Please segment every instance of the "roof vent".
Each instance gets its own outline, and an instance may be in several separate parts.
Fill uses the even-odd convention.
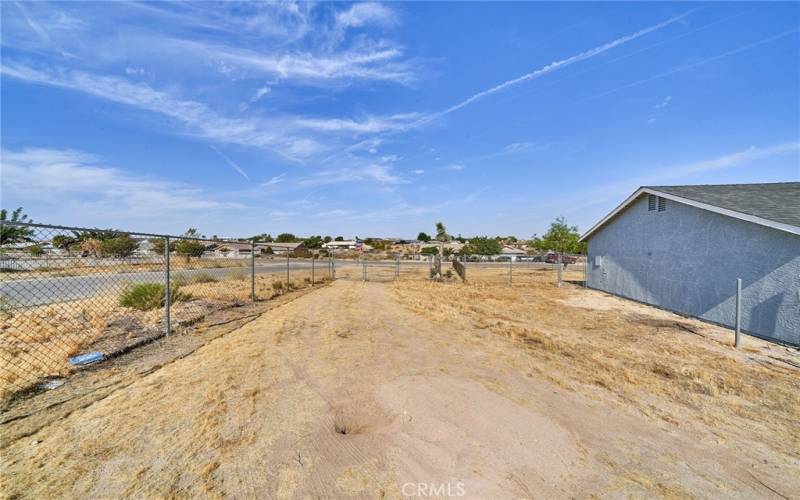
[[[666,210],[666,199],[662,197],[658,197],[658,212],[662,212]]]
[[[648,211],[655,211],[656,209],[656,202],[657,196],[652,194],[648,195]]]

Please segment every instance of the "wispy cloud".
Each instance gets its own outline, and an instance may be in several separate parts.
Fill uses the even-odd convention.
[[[282,173],[282,174],[275,176],[272,177],[267,181],[261,184],[262,187],[267,187],[276,185],[283,182],[285,180],[286,174],[287,173]]]
[[[681,72],[695,69],[699,67],[721,59],[727,57],[752,49],[765,44],[773,42],[786,37],[792,34],[800,32],[800,28],[795,28],[762,39],[699,61],[676,67],[670,70],[611,89],[584,99],[585,101],[597,99],[605,96],[659,79],[668,76]]]
[[[330,118],[321,119],[309,118],[299,118],[296,123],[300,126],[311,129],[327,132],[353,132],[358,134],[367,133],[377,133],[389,130],[401,130],[420,117],[421,113],[406,113],[402,114],[396,114],[385,117],[367,116],[364,120],[358,121],[350,119]]]
[[[565,214],[577,213],[590,207],[618,199],[629,194],[639,187],[645,185],[655,185],[679,182],[689,182],[691,178],[706,173],[747,166],[761,160],[787,154],[794,153],[796,157],[792,161],[800,160],[797,156],[800,151],[800,142],[794,141],[788,141],[760,147],[751,146],[741,150],[701,160],[663,166],[652,166],[644,170],[653,172],[639,176],[602,184],[577,194],[573,197],[554,202],[550,208]]]
[[[394,185],[407,183],[408,181],[394,174],[390,166],[381,164],[369,164],[361,166],[337,168],[339,169],[326,170],[317,172],[298,181],[298,185],[304,187],[343,183],[348,182],[368,182],[383,185]]]
[[[441,168],[442,170],[457,171],[461,171],[465,169],[465,166],[462,164],[457,164],[453,163],[455,164],[450,164],[446,166]]]
[[[257,90],[253,96],[250,101],[252,103],[259,101],[260,99],[272,91],[270,87],[265,85]]]
[[[224,161],[232,168],[243,177],[248,180],[250,179],[246,172],[235,162],[227,156],[222,153],[219,149],[212,145],[208,146]]]
[[[763,147],[751,146],[743,150],[709,159],[680,165],[675,165],[660,169],[659,173],[649,182],[665,182],[675,178],[693,175],[710,171],[725,169],[747,164],[754,161],[786,153],[800,151],[800,142],[790,141]]]
[[[416,175],[422,175],[426,172],[422,169],[416,169],[412,172]]]
[[[196,101],[177,98],[146,85],[112,77],[95,75],[84,72],[61,69],[55,70],[39,69],[7,61],[0,66],[0,74],[27,82],[69,89],[170,117],[186,127],[185,133],[217,141],[272,150],[292,160],[302,159],[321,150],[321,145],[311,138],[294,136],[277,132],[275,125],[252,119],[228,118],[217,113],[204,104]]]
[[[337,13],[335,17],[337,25],[344,28],[358,28],[369,24],[386,25],[396,24],[397,17],[395,12],[387,6],[379,3],[369,2],[355,3],[348,9]]]
[[[134,212],[139,216],[168,213],[174,211],[219,210],[244,208],[243,204],[227,201],[218,201],[206,191],[184,184],[133,176],[119,169],[103,165],[97,157],[80,151],[31,148],[20,150],[2,150],[2,188],[5,193],[13,193],[14,201],[20,203],[34,200],[40,204],[54,199],[62,210],[67,210],[70,206],[85,209],[89,207],[115,214]]]
[[[423,120],[428,120],[454,112],[482,98],[502,91],[513,86],[539,78],[545,75],[596,56],[677,22],[690,13],[685,13],[657,24],[642,29],[636,32],[616,39],[567,58],[555,61],[538,69],[502,83],[483,91],[476,93],[460,102]]]
[[[659,110],[665,108],[672,100],[672,96],[669,96],[669,95],[664,98],[662,102],[654,106],[653,107],[654,110]]]
[[[418,127],[461,109],[479,100],[525,82],[531,81],[582,61],[595,57],[615,48],[676,23],[696,10],[692,9],[685,13],[668,19],[662,22],[639,30],[633,33],[626,35],[567,58],[555,61],[540,68],[487,89],[476,93],[454,105],[437,112],[421,114],[420,118],[395,130],[387,130],[384,134],[404,132]],[[346,151],[361,148],[361,143],[349,147]]]

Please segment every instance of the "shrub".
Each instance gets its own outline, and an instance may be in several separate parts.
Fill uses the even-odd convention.
[[[28,253],[33,256],[40,256],[44,254],[44,250],[39,244],[35,244],[27,248]]]
[[[120,297],[120,305],[138,310],[145,311],[164,306],[165,300],[165,289],[163,284],[157,283],[143,283],[130,286],[124,290]],[[181,291],[179,283],[173,283],[170,288],[170,299],[171,303],[188,300],[191,296]]]
[[[274,283],[273,281],[271,285],[274,291],[279,291],[283,290],[283,282],[279,281],[275,281]]]
[[[103,254],[105,255],[122,258],[132,255],[139,245],[131,236],[124,234],[108,239],[101,241],[101,249]]]

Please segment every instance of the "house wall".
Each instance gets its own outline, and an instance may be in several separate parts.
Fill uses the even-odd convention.
[[[588,282],[590,287],[731,327],[735,325],[736,278],[742,278],[743,297],[742,308],[742,327],[744,331],[763,337],[800,345],[800,236],[718,214],[669,200],[665,212],[648,211],[646,194],[590,237],[588,246],[590,263]],[[595,265],[598,255],[602,258],[601,266]]]

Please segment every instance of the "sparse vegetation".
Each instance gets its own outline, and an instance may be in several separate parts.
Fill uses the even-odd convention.
[[[126,234],[123,234],[101,241],[101,250],[104,255],[120,258],[128,257],[134,253],[138,246],[138,243],[130,236]]]
[[[148,311],[159,307],[163,307],[165,303],[165,285],[158,283],[143,283],[130,286],[122,292],[119,302],[121,306],[143,311]],[[173,283],[170,289],[170,303],[188,300],[191,296],[181,291],[180,283]]]
[[[41,245],[37,244],[34,244],[27,248],[27,252],[32,256],[36,257],[41,256],[45,253]]]
[[[206,245],[199,239],[180,239],[175,244],[175,253],[184,257],[187,263],[191,261],[191,257],[200,257],[206,249]],[[202,237],[195,228],[191,228],[185,232],[183,236],[187,238],[202,238]]]

